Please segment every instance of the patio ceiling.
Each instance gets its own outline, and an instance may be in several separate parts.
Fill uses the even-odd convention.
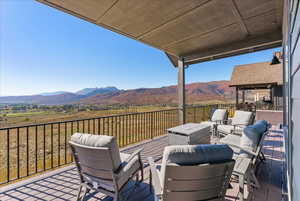
[[[164,51],[176,66],[179,57],[183,57],[186,64],[191,64],[245,53],[280,46],[282,39],[282,30],[283,0],[79,0],[36,0],[95,24],[147,44]]]

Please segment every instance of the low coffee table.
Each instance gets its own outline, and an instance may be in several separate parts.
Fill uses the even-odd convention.
[[[186,124],[167,129],[168,135],[168,139],[169,145],[185,145],[206,144],[210,144],[210,126],[204,123],[188,123]]]

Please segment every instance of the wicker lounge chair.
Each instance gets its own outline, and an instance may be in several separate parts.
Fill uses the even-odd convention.
[[[151,171],[150,180],[153,180],[153,186],[155,194],[155,200],[172,201],[182,201],[211,200],[223,200],[227,189],[235,162],[232,158],[233,152],[229,146],[225,145],[177,145],[165,147],[162,163],[160,167],[160,172],[158,169],[159,165],[154,164],[153,158],[148,158]]]
[[[122,200],[121,192],[131,178],[137,176],[138,181],[138,172],[141,172],[141,182],[143,179],[143,166],[140,155],[141,150],[136,151],[130,155],[128,154],[120,153],[115,138],[111,136],[97,135],[76,133],[71,136],[70,144],[75,162],[79,173],[80,181],[80,185],[77,200],[83,200],[86,195],[91,189],[105,194],[114,198],[114,201]],[[83,196],[80,196],[83,188]]]

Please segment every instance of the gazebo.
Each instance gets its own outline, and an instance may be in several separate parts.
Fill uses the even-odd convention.
[[[238,107],[240,106],[239,101],[239,91],[242,91],[242,105],[245,104],[245,90],[257,90],[264,89],[269,90],[270,98],[269,102],[276,108],[280,105],[282,101],[283,91],[283,67],[281,63],[281,55],[278,51],[274,55],[272,62],[263,62],[250,64],[240,65],[236,66],[233,71],[231,78],[230,86],[236,88],[236,106]]]

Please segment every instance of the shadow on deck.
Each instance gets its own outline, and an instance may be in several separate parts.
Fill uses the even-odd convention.
[[[79,182],[76,168],[72,165],[38,176],[13,184],[0,188],[0,201],[11,200],[75,200]],[[254,189],[252,193],[248,196],[248,200],[257,201],[278,201],[282,199],[283,171],[283,135],[281,130],[274,130],[265,138],[264,148],[264,152],[267,159],[265,163],[260,164],[257,173],[258,178],[261,184],[261,189]],[[167,144],[167,136],[163,136],[157,138],[124,148],[121,151],[128,153],[133,152],[136,148],[144,147],[142,154],[142,159],[147,167],[146,157],[150,156],[154,157],[158,161],[160,160],[164,148]],[[154,201],[154,196],[150,191],[148,177],[149,170],[146,166],[145,170],[146,176],[145,182],[133,188],[134,182],[131,182],[124,191],[124,197],[129,196],[127,201]],[[227,190],[226,196],[226,200],[238,200],[238,183],[232,181],[231,183],[233,188]],[[86,200],[100,200],[107,201],[112,199],[100,193],[91,193]]]

